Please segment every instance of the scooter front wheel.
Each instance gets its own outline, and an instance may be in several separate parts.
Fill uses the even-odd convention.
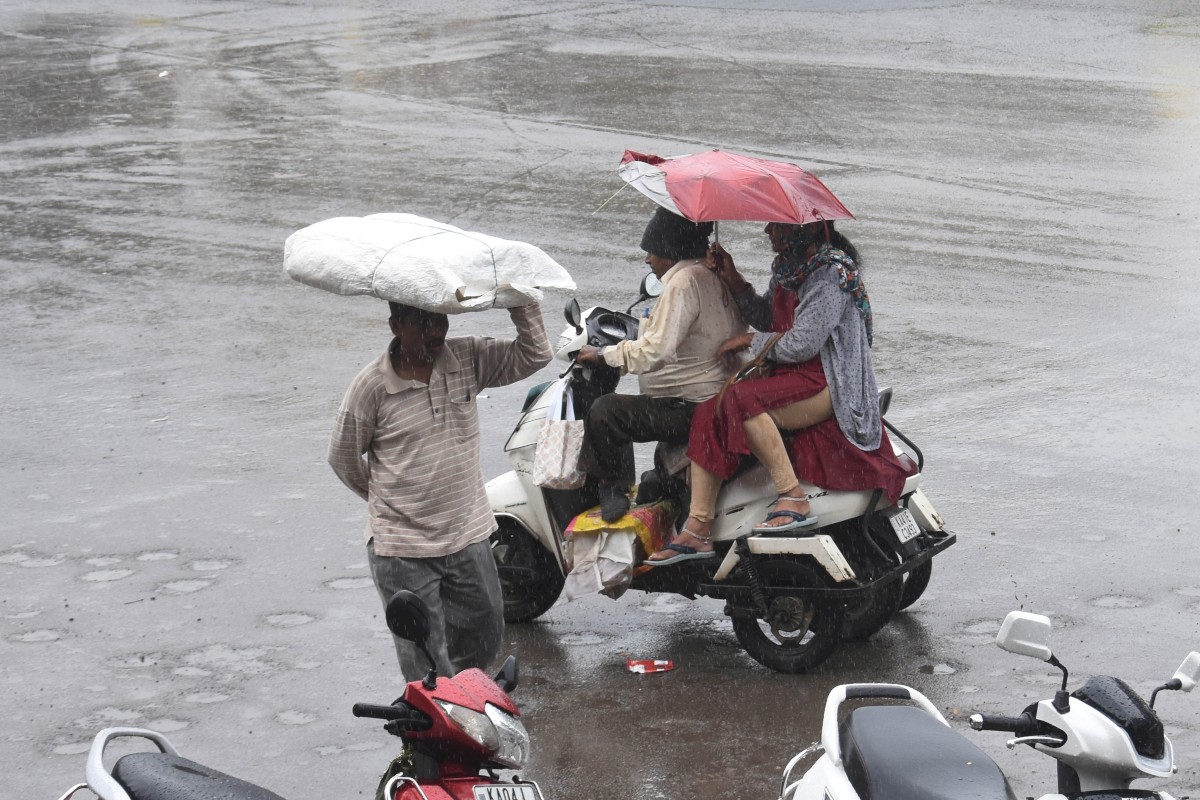
[[[758,578],[767,598],[766,614],[743,607],[733,609],[732,624],[735,635],[750,656],[763,665],[780,672],[792,674],[804,672],[821,663],[833,653],[839,644],[843,617],[842,604],[831,598],[779,593],[771,590],[814,588],[824,585],[815,569],[791,556],[777,556],[756,559]]]
[[[499,518],[499,528],[492,536],[492,547],[499,574],[504,601],[504,618],[506,623],[514,624],[532,621],[550,609],[558,599],[565,583],[565,577],[554,556],[523,527],[511,519]]]

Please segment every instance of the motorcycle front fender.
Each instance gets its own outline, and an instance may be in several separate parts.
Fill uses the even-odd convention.
[[[498,518],[508,517],[516,520],[543,546],[562,563],[561,550],[554,528],[550,520],[540,488],[533,484],[529,476],[514,470],[495,477],[486,483],[486,491],[493,514]]]

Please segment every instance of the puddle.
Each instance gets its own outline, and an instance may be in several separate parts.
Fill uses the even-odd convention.
[[[144,723],[144,726],[159,733],[168,733],[180,731],[190,726],[189,722],[167,718],[158,718]]]
[[[187,666],[199,666],[210,669],[221,674],[235,673],[252,674],[265,674],[274,670],[274,666],[261,658],[269,652],[267,648],[250,648],[238,649],[226,644],[218,644],[187,654],[183,660]]]
[[[1140,607],[1144,603],[1142,599],[1133,597],[1117,595],[1101,596],[1091,601],[1092,605],[1103,608],[1116,609],[1127,609]]]
[[[37,558],[27,558],[18,562],[22,568],[45,568],[59,566],[65,562],[66,558],[58,555],[53,557]]]
[[[942,663],[931,665],[923,665],[918,668],[918,672],[922,674],[943,675],[949,675],[956,674],[957,670],[949,665]]]
[[[170,551],[150,551],[137,556],[137,560],[146,562],[150,562],[177,559],[178,554]]]
[[[180,667],[172,670],[173,674],[183,677],[198,677],[196,678],[208,677],[212,675],[210,671],[197,667]]]
[[[19,634],[15,634],[9,637],[11,641],[26,643],[42,643],[55,641],[59,640],[63,635],[59,632],[47,629],[43,629]]]
[[[175,581],[163,585],[160,590],[176,594],[185,594],[199,591],[206,588],[211,585],[212,581],[196,579]]]
[[[276,627],[286,628],[295,627],[313,622],[316,618],[306,614],[297,612],[293,613],[276,614],[266,617],[266,623]]]
[[[183,698],[185,702],[196,704],[212,704],[224,702],[229,700],[230,696],[225,694],[212,692],[201,692],[187,695]]]
[[[134,570],[124,569],[117,570],[100,570],[87,573],[81,576],[80,580],[88,582],[110,582],[120,580],[128,577],[134,574]]]
[[[343,578],[330,581],[325,584],[328,588],[338,590],[352,590],[375,587],[372,577],[359,577],[357,578]]]

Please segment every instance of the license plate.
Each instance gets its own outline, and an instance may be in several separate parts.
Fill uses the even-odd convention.
[[[527,784],[490,784],[486,785],[475,785],[473,789],[475,800],[539,800],[538,796],[533,787]]]
[[[897,512],[890,516],[889,521],[896,535],[902,544],[912,539],[921,534],[921,530],[911,513],[906,509],[898,509]]]

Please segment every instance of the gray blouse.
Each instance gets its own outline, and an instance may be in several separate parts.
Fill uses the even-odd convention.
[[[836,269],[827,265],[817,270],[802,283],[798,291],[799,299],[791,328],[774,347],[769,357],[778,363],[803,363],[819,353],[830,392],[834,414],[840,428],[848,440],[863,450],[875,450],[880,446],[882,428],[877,389],[864,321],[850,294],[840,288]],[[758,331],[769,331],[771,319],[771,296],[758,296],[751,286],[734,297],[745,320]],[[772,333],[756,333],[750,350],[756,357],[773,337]]]

